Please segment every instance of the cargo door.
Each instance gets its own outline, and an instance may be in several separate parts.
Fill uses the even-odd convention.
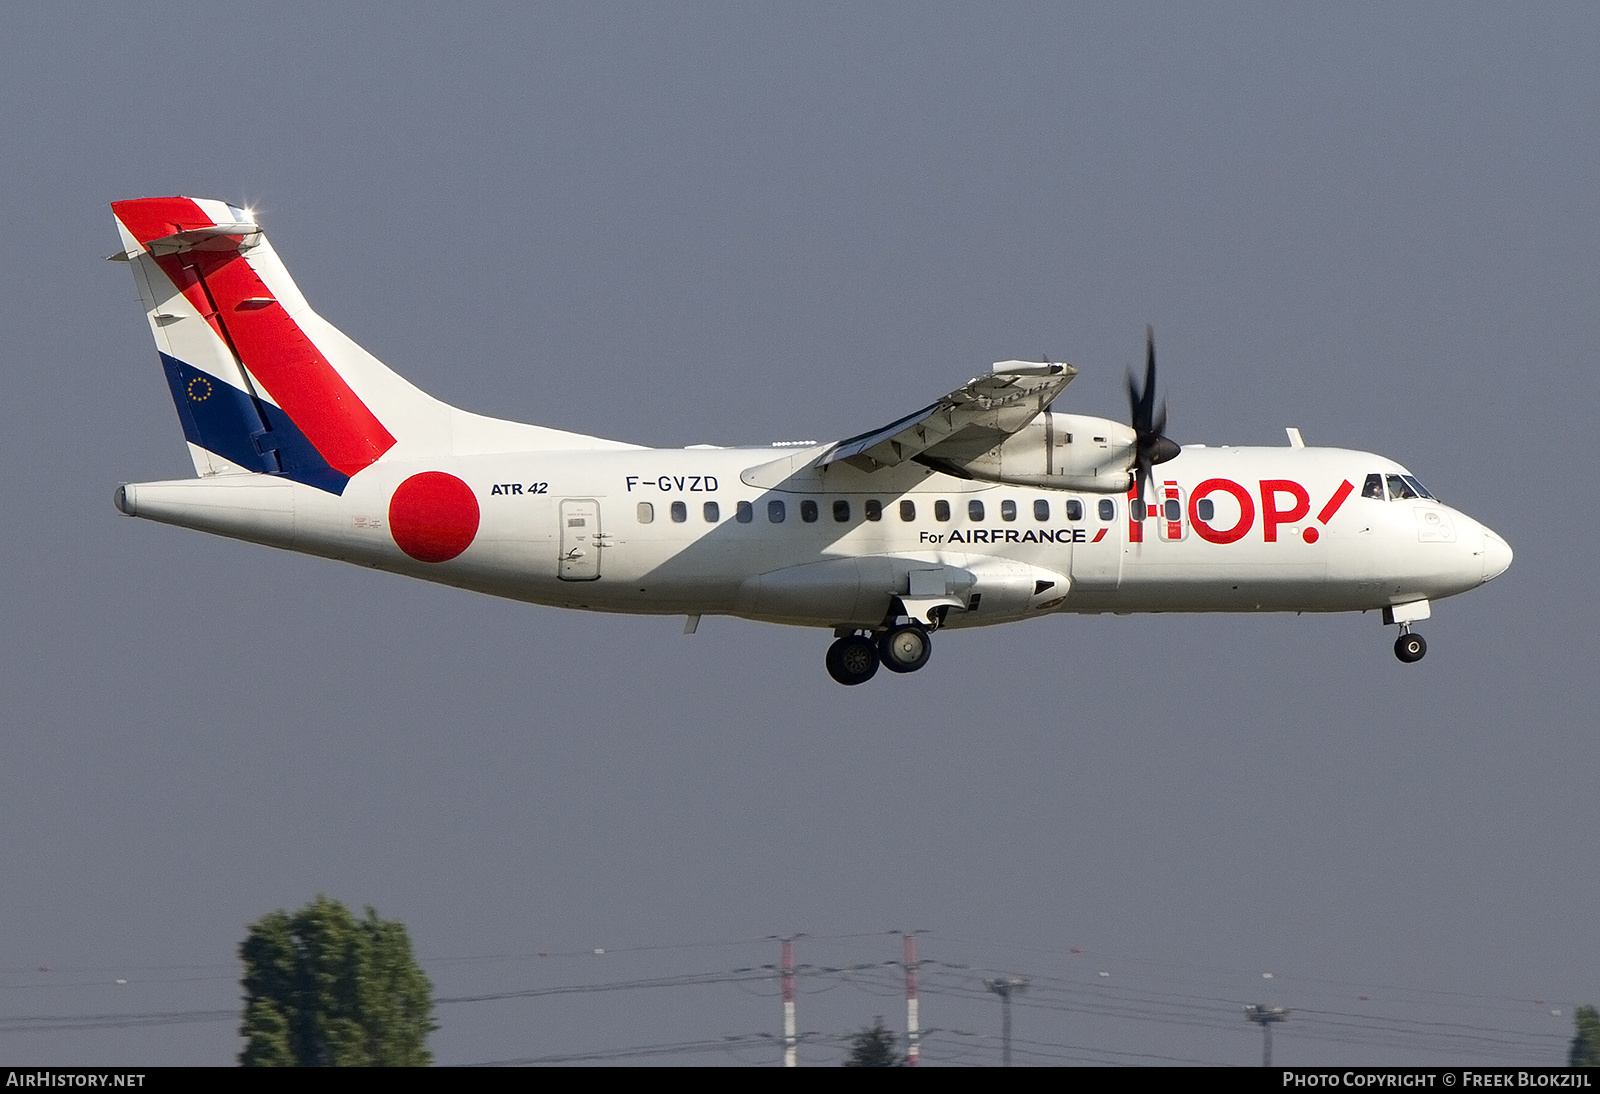
[[[1120,585],[1124,549],[1127,537],[1123,530],[1126,526],[1139,527],[1136,523],[1119,519],[1118,499],[1100,497],[1089,500],[1083,528],[1085,539],[1073,545],[1069,562],[1072,587],[1076,590],[1114,590]]]

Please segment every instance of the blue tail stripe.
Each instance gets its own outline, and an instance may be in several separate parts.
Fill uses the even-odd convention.
[[[285,412],[169,355],[161,353],[162,364],[187,441],[251,471],[279,475],[336,495],[341,495],[350,477],[332,468]]]

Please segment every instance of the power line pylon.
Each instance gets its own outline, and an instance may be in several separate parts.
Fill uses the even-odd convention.
[[[784,1066],[790,1068],[797,1067],[797,1034],[794,983],[794,938],[781,938],[781,972],[783,1015]]]
[[[906,1033],[907,1043],[905,1063],[909,1067],[920,1066],[920,1006],[918,992],[917,971],[919,964],[917,957],[916,940],[919,931],[903,931],[904,941],[903,963],[905,975],[906,1007]]]

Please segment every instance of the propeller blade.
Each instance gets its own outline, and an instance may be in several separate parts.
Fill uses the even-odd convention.
[[[1134,375],[1130,372],[1127,379],[1131,423],[1136,433],[1141,435],[1159,430],[1153,429],[1155,414],[1156,361],[1152,327],[1147,326],[1147,358],[1143,388],[1138,386]]]
[[[1181,451],[1179,446],[1164,435],[1168,417],[1167,403],[1163,399],[1158,410],[1155,398],[1157,377],[1153,327],[1147,325],[1147,352],[1143,388],[1138,385],[1135,375],[1130,371],[1127,380],[1131,425],[1135,433],[1135,478],[1140,512],[1144,513],[1146,486],[1152,475],[1153,466],[1176,457]]]
[[[1147,324],[1147,356],[1145,381],[1142,404],[1143,404],[1144,418],[1142,424],[1147,432],[1151,430],[1153,423],[1153,414],[1156,384],[1156,358],[1153,331],[1153,326]]]

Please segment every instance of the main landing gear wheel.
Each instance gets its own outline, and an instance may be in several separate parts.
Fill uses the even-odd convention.
[[[1420,635],[1407,632],[1400,635],[1394,646],[1395,655],[1403,663],[1414,663],[1421,660],[1425,656],[1428,646],[1425,641]]]
[[[906,673],[915,672],[926,664],[931,655],[931,639],[927,630],[918,623],[910,623],[891,628],[879,641],[878,653],[884,667],[896,673]]]
[[[828,673],[838,683],[848,686],[858,685],[872,678],[878,670],[879,660],[877,648],[871,639],[861,635],[851,635],[837,640],[828,649],[825,660]]]

